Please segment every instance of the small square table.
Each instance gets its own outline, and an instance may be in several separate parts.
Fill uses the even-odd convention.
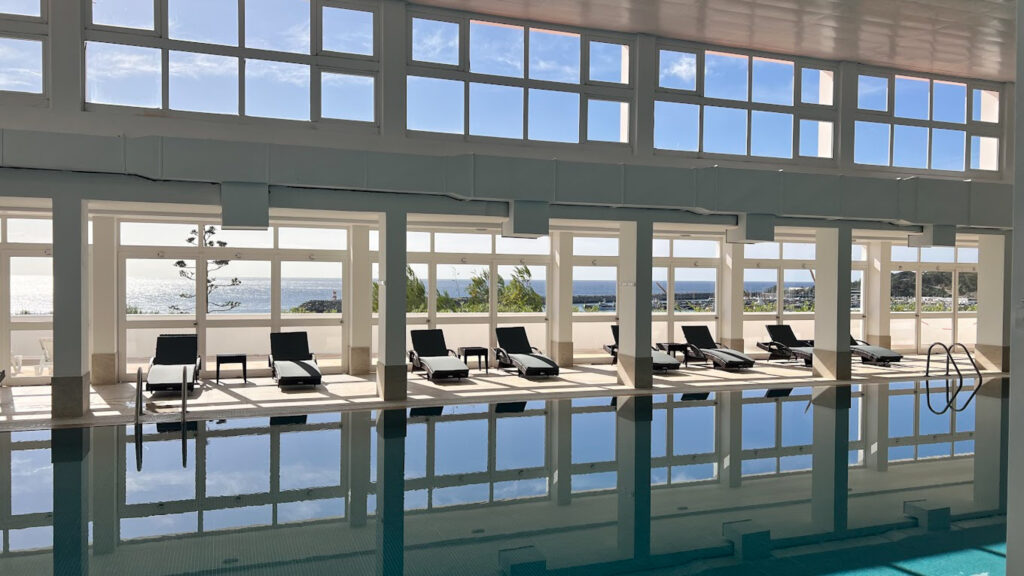
[[[459,347],[457,351],[459,357],[468,364],[468,357],[473,356],[477,357],[478,369],[479,371],[482,360],[486,374],[489,373],[489,352],[488,348],[471,346],[472,347]]]
[[[247,356],[244,354],[216,354],[216,380],[219,384],[220,379],[221,364],[242,364],[243,381],[247,381]]]

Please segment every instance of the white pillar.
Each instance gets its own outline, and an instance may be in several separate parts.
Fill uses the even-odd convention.
[[[54,1],[49,3],[49,18],[51,33],[49,40],[49,75],[50,85],[48,91],[53,109],[65,113],[80,113],[83,107],[82,92],[82,85],[84,62],[82,52],[84,48],[83,37],[83,3]]]
[[[552,472],[551,489],[553,500],[557,505],[567,505],[571,503],[571,470],[572,466],[571,453],[572,442],[571,399],[549,401],[548,406],[550,417],[551,459]]]
[[[347,485],[346,503],[348,524],[352,527],[361,527],[367,524],[367,500],[370,476],[371,446],[371,438],[370,413],[363,410],[343,413],[344,464],[342,472],[346,475]]]
[[[889,413],[889,384],[863,386],[863,399],[861,405],[866,417],[863,435],[865,450],[864,458],[866,467],[871,470],[886,471],[888,467],[889,429],[888,425]]]
[[[118,496],[118,480],[119,472],[124,470],[125,463],[118,457],[126,453],[122,448],[125,444],[125,426],[104,426],[94,428],[92,436],[93,458],[91,485],[92,491],[93,555],[114,553],[120,540]]]
[[[985,368],[1003,371],[1010,371],[1010,275],[1005,273],[1011,266],[1008,235],[982,234],[979,238],[979,261],[977,269],[977,325],[976,358],[979,364]]]
[[[552,254],[552,268],[550,274],[550,287],[548,291],[547,312],[551,330],[551,341],[548,352],[560,367],[570,367],[573,363],[572,305],[573,241],[571,233],[562,231],[556,231],[551,234]]]
[[[62,194],[54,197],[52,202],[53,228],[54,373],[51,389],[53,417],[79,417],[88,414],[90,387],[88,337],[89,323],[88,272],[87,203],[74,194]]]
[[[621,222],[620,229],[618,271],[618,309],[619,343],[617,369],[618,379],[621,384],[633,388],[647,389],[653,387],[653,368],[651,354],[651,313],[653,227],[651,221]]]
[[[399,211],[390,211],[383,214],[380,221],[379,242],[378,337],[377,392],[383,400],[405,400],[407,395],[406,334],[406,227],[407,214]]]
[[[851,373],[850,332],[850,304],[851,252],[852,236],[850,227],[842,226],[835,228],[821,228],[816,232],[815,295],[815,328],[813,370],[815,376],[838,380],[850,379]]]
[[[719,399],[716,418],[718,430],[719,462],[719,479],[722,484],[731,488],[736,488],[741,485],[742,477],[741,467],[742,461],[742,391],[724,391],[716,394]]]
[[[406,65],[408,57],[407,42],[409,25],[406,16],[406,5],[405,1],[388,0],[381,3],[380,15],[381,25],[381,37],[388,40],[381,42],[380,73],[380,111],[378,115],[381,127],[381,136],[395,140],[404,139],[406,127]]]
[[[845,530],[847,526],[848,510],[848,486],[849,410],[851,402],[851,386],[830,386],[817,388],[812,393],[813,412],[812,417],[813,440],[811,494],[812,522],[816,530],[828,532]]]
[[[370,261],[369,242],[369,227],[364,225],[351,226],[348,255],[348,277],[344,279],[343,298],[345,352],[348,374],[362,375],[371,373],[372,294],[371,287],[372,265]]]
[[[865,340],[873,345],[887,348],[891,347],[890,321],[891,317],[891,242],[874,241],[867,244],[867,258],[868,266],[862,281],[862,303],[865,320],[865,328],[864,332]]]
[[[722,276],[719,300],[719,316],[721,320],[718,339],[724,346],[739,351],[744,351],[743,330],[744,288],[743,280],[744,272],[744,244],[723,243]]]
[[[118,380],[117,343],[118,285],[118,265],[117,254],[118,240],[116,218],[109,216],[98,216],[93,219],[93,234],[92,255],[90,259],[90,278],[92,302],[92,322],[91,333],[92,349],[90,378],[93,384],[115,384]]]
[[[1011,378],[1009,425],[1010,446],[1008,472],[1008,486],[1019,486],[1024,479],[1024,450],[1020,449],[1024,441],[1024,394],[1018,393],[1024,391],[1020,379],[1024,372],[1024,311],[1024,234],[1013,233],[1012,268],[1011,316],[1012,320],[1011,349],[1016,349],[1019,353],[1011,356],[1011,374],[1018,375]],[[1024,574],[1024,492],[1013,489],[1008,496],[1007,527],[1007,574]],[[1024,145],[1016,145],[1006,170],[1013,170],[1014,193],[1013,198],[1013,230],[1024,231],[1024,203],[1021,199],[1024,185]],[[1024,142],[1024,123],[1013,121],[1016,111],[1024,109],[1024,81],[1014,83],[1014,99],[1007,98],[1009,113],[1004,117],[1013,129],[1013,137],[1008,139],[1015,143]],[[1024,80],[1024,42],[1017,41],[1016,79]],[[1024,22],[1024,2],[1016,2],[1016,22]],[[1016,393],[1012,391],[1016,388],[1022,388]]]

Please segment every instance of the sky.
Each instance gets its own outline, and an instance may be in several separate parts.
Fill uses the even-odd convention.
[[[436,67],[459,66],[462,52],[469,54],[464,66],[477,75],[471,82],[413,75],[407,81],[407,127],[413,130],[539,141],[576,143],[582,140],[628,142],[629,104],[580,94],[581,81],[626,85],[630,81],[629,46],[582,38],[580,34],[470,20],[464,37],[457,23],[416,17],[411,19],[411,59]],[[795,65],[790,61],[707,50],[701,79],[696,54],[662,48],[658,54],[658,95],[655,104],[655,148],[760,157],[832,156],[832,122],[799,117],[782,109],[747,112],[747,101],[790,108],[796,99],[805,104],[832,105],[833,73]],[[857,104],[865,112],[855,124],[854,160],[861,164],[962,171],[969,166],[979,169],[998,169],[998,139],[967,134],[965,120],[998,120],[998,95],[975,89],[971,111],[966,84],[900,76],[890,78],[863,74],[858,77]],[[310,109],[311,87],[321,82],[321,117],[368,122],[376,120],[374,76],[350,71],[324,70],[320,79],[312,78],[309,65],[178,51],[168,52],[168,105],[174,110],[233,115],[241,113],[239,85],[243,84],[246,115],[304,121],[315,115]],[[324,50],[352,58],[371,57],[376,53],[374,12],[333,6],[322,7],[322,39],[311,39],[309,0],[246,0],[244,46],[256,49],[308,55],[319,42]],[[161,106],[162,58],[158,48],[86,42],[86,101],[94,103],[156,108]],[[228,46],[239,45],[237,0],[168,0],[168,36],[174,40]],[[42,42],[0,37],[0,90],[42,92]],[[92,0],[94,24],[140,30],[154,30],[154,3],[134,0]],[[38,13],[38,0],[0,0],[0,11],[19,14]],[[717,99],[703,106],[666,99],[702,88],[704,97]],[[539,80],[548,84],[531,88],[499,85],[499,78]],[[959,123],[963,128],[933,128],[900,124],[903,120]],[[468,39],[468,50],[459,50],[462,38]]]

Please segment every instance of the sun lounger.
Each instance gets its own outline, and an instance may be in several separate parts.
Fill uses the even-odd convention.
[[[504,368],[515,367],[520,377],[540,377],[557,376],[559,372],[559,367],[553,360],[541,354],[540,350],[531,346],[523,326],[496,328],[498,347],[494,350],[500,367]]]
[[[192,390],[196,384],[202,361],[198,355],[198,343],[197,336],[193,334],[164,334],[157,337],[156,352],[150,363],[146,379],[146,390],[151,392],[170,391],[181,391],[184,371],[188,389]]]
[[[271,354],[268,362],[272,368],[273,378],[279,386],[315,386],[320,384],[322,377],[314,355],[309,352],[307,332],[277,332],[270,334],[271,342]]]
[[[665,371],[678,369],[682,363],[678,359],[662,351],[652,348],[652,357],[653,369],[657,371]],[[611,328],[614,340],[614,344],[610,344],[603,347],[613,358],[613,364],[617,363],[618,350],[619,344],[619,325],[612,325]]]
[[[426,329],[424,330],[411,330],[411,335],[413,350],[409,352],[409,358],[414,370],[422,370],[426,372],[426,377],[431,380],[456,379],[467,378],[469,374],[469,368],[462,360],[458,358],[453,350],[447,348],[442,329]]]
[[[766,328],[772,341],[756,343],[758,348],[769,352],[769,360],[779,359],[786,360],[802,360],[804,364],[810,366],[813,359],[813,340],[798,340],[790,325],[767,325]]]
[[[687,342],[686,355],[687,360],[709,360],[717,368],[731,370],[750,368],[754,366],[754,360],[746,355],[722,346],[714,341],[707,326],[699,325],[682,326],[682,331]]]

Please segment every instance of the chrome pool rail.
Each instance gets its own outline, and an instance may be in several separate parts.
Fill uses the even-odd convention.
[[[137,368],[136,383],[135,406],[135,424],[138,425],[144,412],[142,398],[143,376],[141,367]]]
[[[929,347],[926,362],[925,386],[926,390],[926,402],[930,411],[937,415],[943,415],[951,409],[955,412],[961,412],[968,407],[982,384],[982,374],[971,354],[963,343],[956,342],[949,346],[939,342],[935,342]],[[943,375],[946,385],[946,405],[940,411],[933,407],[931,402],[930,385],[930,365],[933,352],[936,347],[940,348],[945,352],[946,360],[946,369]],[[975,373],[975,383],[973,391],[961,407],[956,407],[956,400],[963,387],[964,377],[952,352],[958,348],[963,351]],[[956,387],[952,390],[950,372],[951,365],[956,373]]]

